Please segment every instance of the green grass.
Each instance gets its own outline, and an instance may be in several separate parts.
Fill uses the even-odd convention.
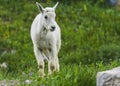
[[[107,6],[101,6],[103,3],[95,3],[85,0],[87,1],[78,1],[72,2],[74,1],[65,2],[61,1],[57,8],[56,13],[57,15],[56,20],[60,26],[61,28],[62,39],[62,43],[61,50],[59,54],[60,64],[60,72],[54,74],[50,76],[45,76],[44,78],[40,78],[39,75],[37,67],[37,63],[33,52],[33,47],[32,42],[30,38],[30,29],[32,21],[39,12],[35,3],[35,1],[30,0],[32,1],[23,0],[25,1],[15,0],[0,0],[0,63],[5,62],[7,63],[8,67],[7,69],[0,69],[0,80],[19,80],[20,82],[20,86],[96,86],[96,76],[97,72],[102,71],[109,69],[111,69],[120,65],[120,28],[119,22],[120,18],[120,14],[116,9],[106,5]],[[40,3],[44,6],[52,6],[57,2],[53,2],[49,0],[47,0],[47,3]],[[32,84],[26,84],[25,81],[30,79],[31,83]],[[13,50],[15,50],[15,53],[12,53]],[[40,2],[42,1],[37,1]]]

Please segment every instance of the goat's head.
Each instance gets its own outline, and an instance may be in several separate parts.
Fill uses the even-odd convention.
[[[42,5],[37,2],[36,3],[38,8],[41,12],[42,13],[42,17],[40,18],[42,18],[42,22],[44,30],[50,31],[54,31],[56,27],[56,23],[55,19],[56,15],[55,10],[58,4],[58,2],[52,7],[48,7],[44,8]]]

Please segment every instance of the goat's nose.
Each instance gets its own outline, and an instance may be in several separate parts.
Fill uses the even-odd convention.
[[[54,31],[55,30],[55,26],[51,26],[51,29],[49,30]]]

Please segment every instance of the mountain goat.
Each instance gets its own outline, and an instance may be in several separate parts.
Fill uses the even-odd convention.
[[[58,4],[58,2],[52,7],[48,7],[44,8],[42,5],[37,2],[36,1],[37,6],[41,13],[38,14],[35,18],[31,26],[31,38],[33,43],[34,53],[38,64],[39,72],[40,76],[44,76],[45,75],[44,70],[44,60],[45,58],[48,62],[48,73],[50,74],[55,71],[59,72],[59,68],[60,68],[59,64],[58,53],[60,49],[61,45],[61,37],[60,28],[56,22],[55,19],[56,15],[55,10]]]

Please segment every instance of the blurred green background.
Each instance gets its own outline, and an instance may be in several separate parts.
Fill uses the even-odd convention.
[[[33,20],[38,13],[39,15],[39,11],[35,3],[36,1],[40,3],[45,7],[47,6],[52,7],[58,1],[56,0],[4,0],[0,0],[0,65],[4,62],[7,64],[7,68],[5,69],[0,68],[0,80],[19,80],[21,86],[96,86],[96,75],[98,71],[103,71],[120,65],[120,12],[116,3],[114,4],[111,3],[110,0],[60,0],[58,6],[56,10],[56,15],[57,13],[56,20],[61,28],[62,40],[62,45],[59,54],[60,63],[61,69],[59,73],[56,73],[51,76],[47,76],[43,78],[38,77],[38,73],[37,64],[33,51],[33,45],[30,36],[30,28]],[[29,85],[25,83],[26,78],[32,81]]]

